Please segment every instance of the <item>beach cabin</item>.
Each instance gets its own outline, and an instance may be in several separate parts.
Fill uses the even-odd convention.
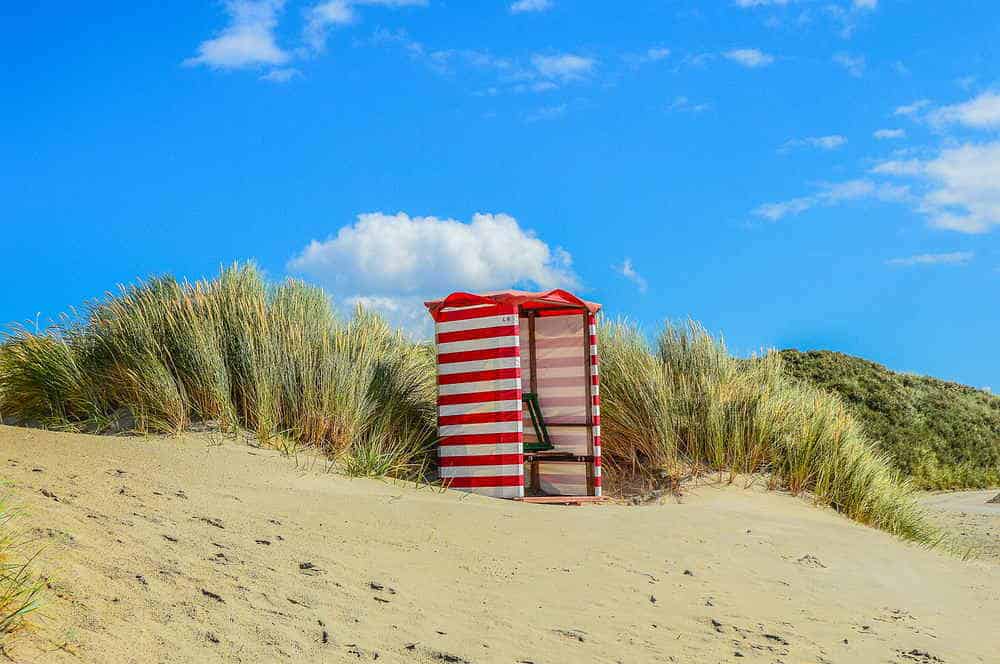
[[[595,315],[601,306],[558,289],[544,292],[507,291],[481,294],[457,292],[442,299],[425,303],[436,324],[438,399],[438,461],[440,477],[451,488],[490,496],[538,502],[583,502],[601,499],[601,460],[599,376]]]

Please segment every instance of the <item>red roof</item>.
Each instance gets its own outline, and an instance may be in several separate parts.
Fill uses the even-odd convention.
[[[536,310],[575,309],[595,313],[600,310],[601,305],[583,300],[561,288],[542,292],[531,292],[511,290],[476,294],[461,292],[456,292],[442,299],[424,302],[432,316],[436,318],[439,311],[447,307],[463,307],[481,304],[513,304],[524,310]]]

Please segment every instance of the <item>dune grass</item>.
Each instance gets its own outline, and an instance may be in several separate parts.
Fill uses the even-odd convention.
[[[11,523],[18,513],[0,499],[0,654],[9,637],[23,626],[28,616],[39,607],[43,585],[32,573],[29,566],[31,561],[22,556],[24,544],[11,530]]]
[[[212,280],[187,284],[166,276],[124,288],[43,332],[16,327],[0,349],[0,415],[20,422],[67,430],[101,432],[178,433],[193,423],[212,422],[225,431],[251,430],[261,443],[287,448],[289,441],[319,447],[354,475],[418,475],[434,439],[434,359],[430,349],[413,344],[378,317],[360,310],[349,321],[336,317],[323,290],[292,280],[270,287],[253,265],[234,265]]]
[[[288,450],[306,444],[320,449],[350,475],[418,477],[432,460],[436,416],[433,348],[411,342],[376,316],[359,310],[348,321],[337,318],[324,291],[293,280],[269,287],[254,266],[234,265],[212,280],[183,284],[167,276],[124,288],[43,332],[17,327],[0,348],[0,415],[18,422],[72,430],[176,433],[197,422],[212,422],[225,431],[251,430],[262,443]],[[637,329],[625,323],[603,321],[599,335],[602,360],[602,418],[604,463],[609,480],[678,475],[681,469],[768,474],[774,486],[810,495],[856,520],[918,542],[933,543],[938,535],[923,518],[909,484],[890,468],[836,397],[786,377],[779,353],[768,353],[751,361],[738,360],[698,324],[667,325],[652,346]]]
[[[785,377],[779,353],[769,352],[746,363],[729,355],[724,344],[693,322],[682,325],[667,324],[652,347],[638,329],[623,322],[603,322],[598,336],[601,341],[602,451],[609,474],[677,474],[682,467],[741,474],[767,473],[773,487],[806,494],[858,521],[919,543],[936,544],[940,536],[924,517],[911,486],[874,447],[836,396]]]

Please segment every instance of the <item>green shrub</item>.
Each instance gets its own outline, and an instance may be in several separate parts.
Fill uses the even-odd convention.
[[[985,391],[928,377],[893,372],[882,366],[856,357],[825,351],[802,352],[787,350],[782,352],[786,373],[804,382],[838,394],[867,434],[888,457],[893,465],[924,489],[979,488],[1000,486],[1000,397]]]

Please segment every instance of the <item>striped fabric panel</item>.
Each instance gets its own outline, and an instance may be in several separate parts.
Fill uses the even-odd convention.
[[[599,353],[598,355],[596,322],[594,314],[588,314],[589,347],[591,371],[591,392],[592,396],[591,413],[593,425],[593,454],[594,458],[593,473],[594,496],[602,496],[601,458],[600,406]]]
[[[438,361],[438,461],[440,478],[451,488],[501,498],[515,498],[524,496],[523,455],[522,390],[518,314],[515,306],[498,304],[446,309],[439,314],[436,329]]]

